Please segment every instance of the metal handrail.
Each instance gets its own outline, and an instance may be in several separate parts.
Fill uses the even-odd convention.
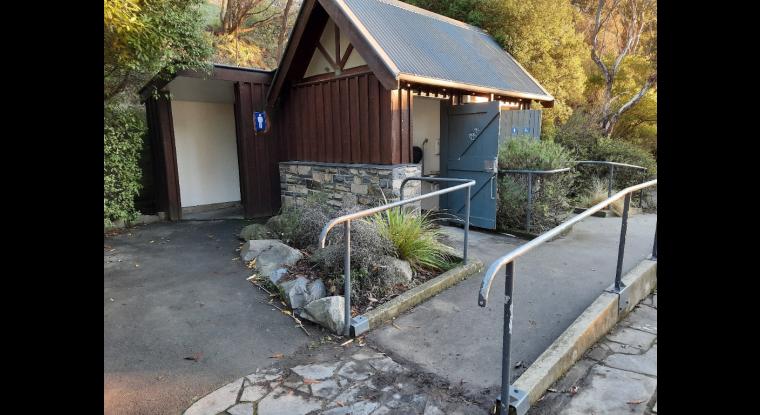
[[[624,286],[621,281],[622,267],[624,253],[628,214],[631,197],[631,193],[657,184],[657,180],[655,179],[622,190],[590,208],[501,257],[492,262],[484,275],[478,295],[478,306],[486,307],[492,284],[497,272],[502,268],[506,266],[504,317],[502,356],[501,394],[497,402],[498,413],[505,415],[509,413],[510,400],[510,371],[511,367],[510,356],[512,329],[513,306],[514,264],[516,259],[542,244],[550,240],[575,224],[601,210],[621,198],[625,198],[622,219],[621,231],[615,279],[612,290],[619,294]],[[657,234],[655,229],[654,244],[651,258],[656,261],[657,255]],[[527,411],[524,405],[521,409]],[[519,410],[517,415],[522,415]]]
[[[499,173],[527,174],[527,189],[528,197],[527,202],[525,231],[530,232],[532,208],[532,199],[533,175],[542,175],[560,173],[570,171],[570,167],[562,168],[550,170],[535,170],[513,169],[509,169],[499,170]]]
[[[646,171],[648,170],[647,168],[640,166],[623,163],[607,161],[601,161],[583,160],[581,161],[573,161],[578,165],[587,165],[592,164],[605,165],[609,166],[608,183],[608,197],[612,196],[612,187],[614,176],[615,167],[629,168]],[[643,207],[643,188],[639,196],[640,200],[640,207]]]
[[[444,194],[463,189],[467,189],[466,206],[467,215],[469,224],[470,188],[476,184],[475,180],[470,180],[464,179],[465,183],[417,196],[404,200],[403,197],[403,188],[401,191],[401,200],[376,207],[341,216],[330,221],[324,225],[319,237],[319,247],[324,249],[327,236],[330,230],[337,225],[343,223],[345,227],[344,230],[344,240],[346,245],[346,249],[344,259],[344,299],[345,303],[344,326],[344,335],[349,337],[350,333],[351,311],[350,307],[351,303],[350,258],[350,225],[352,220],[363,218],[392,208],[419,201],[427,198]],[[467,234],[469,230],[469,226],[465,228],[465,244],[463,256],[463,260],[466,264],[467,240]],[[427,179],[423,177],[406,178],[406,180],[415,179]]]
[[[466,183],[472,182],[473,186],[476,182],[474,180],[468,179],[448,178],[430,177],[426,177],[410,177],[403,179],[400,188],[400,200],[404,200],[404,192],[403,192],[405,184],[409,181],[415,180],[416,181],[437,182]],[[470,187],[467,187],[465,197],[466,201],[465,206],[464,225],[463,258],[463,262],[467,263],[468,240],[470,216]]]

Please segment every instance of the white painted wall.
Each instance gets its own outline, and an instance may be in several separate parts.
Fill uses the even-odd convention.
[[[339,58],[335,56],[335,23],[330,19],[327,23],[320,37],[320,42],[335,63],[340,62],[348,47],[350,41],[343,31],[340,32],[340,45],[341,49]],[[332,73],[333,71],[329,64],[320,51],[315,49],[315,51],[303,77],[308,77],[328,73]],[[346,62],[344,69],[348,69],[360,66],[366,65],[365,61],[355,49],[353,49]]]
[[[180,189],[181,205],[185,207],[236,201],[241,201],[239,182],[236,135],[233,104],[192,101],[173,100],[171,104],[175,139]]]
[[[413,145],[423,149],[423,175],[438,175],[440,172],[440,100],[421,96],[414,96],[413,100],[412,115]],[[421,201],[421,205],[422,209],[438,209],[438,197],[435,197]],[[428,193],[436,189],[433,185],[422,182],[422,193]],[[429,140],[422,146],[425,139]]]

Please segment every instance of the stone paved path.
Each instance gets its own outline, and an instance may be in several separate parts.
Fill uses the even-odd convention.
[[[550,389],[528,413],[530,415],[551,415],[633,414],[648,415],[657,413],[657,297],[656,292],[643,301],[606,336],[595,345],[559,380]]]
[[[462,389],[430,374],[420,372],[410,365],[405,367],[366,345],[362,347],[350,345],[343,347],[337,342],[339,337],[313,348],[305,349],[266,368],[232,382],[197,401],[185,411],[183,415],[294,415],[305,414],[344,415],[419,414],[426,415],[451,414],[485,414],[489,399],[485,396],[466,396]]]

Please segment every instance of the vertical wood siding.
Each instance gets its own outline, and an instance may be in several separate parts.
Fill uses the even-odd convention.
[[[240,178],[243,202],[246,217],[258,217],[271,215],[276,213],[280,206],[279,172],[278,163],[281,150],[285,149],[284,144],[279,142],[277,132],[280,124],[277,114],[272,111],[267,111],[270,125],[267,133],[255,133],[253,122],[253,111],[265,111],[265,97],[269,84],[246,82],[236,82],[235,87],[235,108],[236,130],[238,146]]]
[[[412,151],[411,105],[412,101],[411,91],[404,89],[392,91],[386,90],[372,73],[367,72],[359,74],[296,84],[289,91],[280,104],[282,122],[278,132],[280,138],[283,142],[281,160],[315,161],[322,162],[388,164],[411,163]]]

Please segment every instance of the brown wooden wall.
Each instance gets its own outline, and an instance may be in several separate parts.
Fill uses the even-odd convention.
[[[245,216],[249,218],[273,215],[277,212],[280,206],[280,192],[278,163],[279,159],[279,147],[276,115],[271,111],[267,111],[269,119],[269,131],[256,133],[254,128],[253,119],[253,111],[265,111],[266,95],[269,84],[254,82],[237,82],[234,89],[235,93],[235,116],[236,132],[238,143],[238,159],[240,175],[241,197],[245,212]]]
[[[408,90],[386,90],[371,72],[358,73],[297,84],[291,87],[286,96],[280,101],[279,110],[281,121],[279,132],[281,143],[281,156],[283,160],[317,161],[322,162],[387,164],[410,163],[412,155],[411,94]]]

